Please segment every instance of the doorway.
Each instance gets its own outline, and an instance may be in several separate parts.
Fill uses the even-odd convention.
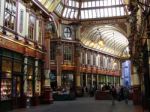
[[[18,108],[19,108],[21,103],[21,99],[23,88],[22,81],[23,83],[23,77],[22,79],[21,75],[13,75],[13,79],[12,84],[13,85],[12,88],[12,101],[13,99],[12,103],[13,109]]]

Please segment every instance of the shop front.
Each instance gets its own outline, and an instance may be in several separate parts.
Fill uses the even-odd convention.
[[[23,88],[22,84],[23,80],[23,73],[22,69],[23,65],[23,56],[21,54],[4,49],[0,49],[0,89],[0,97],[1,107],[8,109],[14,108],[18,108],[20,105],[21,98],[23,94]]]
[[[42,82],[41,83],[42,79],[41,77],[42,75],[42,65],[43,65],[42,61],[38,60],[35,60],[35,58],[28,57],[27,59],[28,59],[27,63],[24,63],[25,57],[23,54],[12,51],[7,49],[1,48],[0,49],[0,111],[5,111],[26,106],[26,98],[30,98],[31,101],[30,102],[31,105],[35,105],[35,101],[36,102],[34,97],[37,96],[39,100],[39,98],[41,94]],[[27,66],[27,70],[26,73],[28,74],[25,74],[25,69]]]

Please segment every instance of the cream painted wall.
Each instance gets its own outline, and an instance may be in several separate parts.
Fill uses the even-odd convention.
[[[36,20],[36,36],[35,40],[38,41],[39,40],[38,36],[39,38],[39,20]]]

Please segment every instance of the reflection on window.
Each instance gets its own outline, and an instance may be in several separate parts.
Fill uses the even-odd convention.
[[[6,0],[5,5],[5,13],[4,18],[5,16],[5,21],[4,22],[6,27],[10,28],[11,30],[15,30],[15,26],[16,16],[16,2],[13,0]]]
[[[29,21],[29,39],[33,40],[35,35],[35,17],[31,15],[30,14]]]

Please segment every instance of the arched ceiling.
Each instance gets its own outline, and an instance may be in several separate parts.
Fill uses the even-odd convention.
[[[128,4],[128,0],[36,0],[41,4],[50,12],[54,12],[60,17],[65,19],[76,20],[82,20],[102,18],[117,17],[123,17],[128,15],[127,4]]]
[[[80,40],[85,46],[90,47],[94,49],[99,50],[104,53],[113,55],[121,57],[128,57],[129,55],[128,45],[129,43],[124,32],[117,28],[109,25],[104,25],[100,26],[95,26],[88,28],[84,28],[87,30],[85,30],[81,33]],[[99,43],[101,39],[104,41],[104,45],[102,48]]]

